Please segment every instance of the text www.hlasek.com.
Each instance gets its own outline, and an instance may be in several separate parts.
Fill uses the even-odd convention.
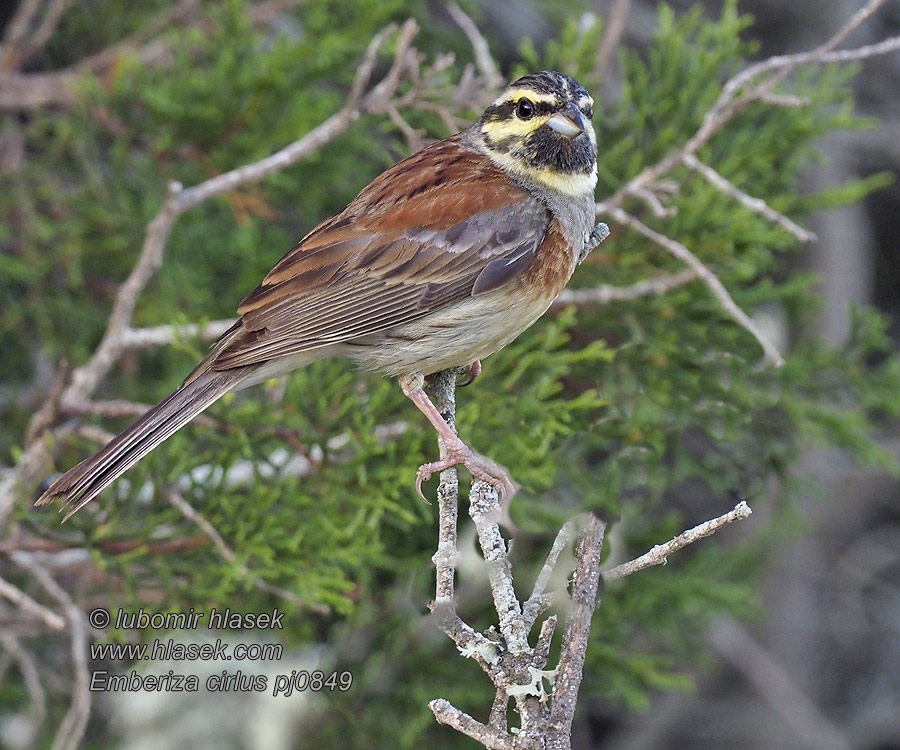
[[[91,671],[89,689],[93,691],[116,692],[197,692],[202,686],[211,692],[235,691],[260,693],[270,690],[272,695],[287,697],[296,692],[349,690],[354,678],[348,671],[326,673],[322,671],[293,670],[279,674],[258,674],[224,669],[212,674],[183,674],[171,669],[163,674],[149,674],[136,671],[121,673],[99,670]],[[147,643],[102,642],[90,644],[90,655],[93,662],[183,662],[277,661],[283,658],[284,649],[281,644],[249,642],[231,643],[220,638],[214,641],[181,643],[174,638],[159,638]],[[109,610],[98,608],[90,612],[88,619],[92,627],[100,630],[111,624],[120,629],[147,630],[173,627],[182,630],[192,630],[201,627],[239,629],[281,629],[282,614],[277,609],[270,613],[258,614],[234,613],[227,609],[223,611],[174,613],[126,612],[120,608],[113,619]]]
[[[152,643],[136,644],[110,643],[94,643],[89,647],[92,660],[132,661],[233,660],[278,660],[282,658],[284,647],[280,644],[271,644],[245,643],[230,644],[217,639],[215,643],[177,643],[172,639],[164,640],[156,639]]]

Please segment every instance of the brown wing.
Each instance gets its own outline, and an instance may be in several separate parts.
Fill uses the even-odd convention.
[[[237,310],[242,318],[205,363],[216,370],[261,363],[274,358],[360,337],[423,317],[437,309],[500,286],[525,271],[546,233],[551,217],[542,203],[514,184],[484,156],[467,150],[456,137],[436,143],[392,167],[370,184],[343,212],[315,228],[269,272],[260,286],[245,298]]]

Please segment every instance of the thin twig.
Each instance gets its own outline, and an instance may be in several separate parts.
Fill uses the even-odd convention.
[[[20,46],[19,55],[21,60],[25,61],[45,46],[56,30],[64,14],[72,4],[72,0],[49,0],[43,16],[31,36]]]
[[[671,274],[663,274],[623,287],[605,285],[579,290],[564,289],[554,301],[552,307],[599,305],[620,301],[627,301],[647,296],[658,296],[697,279],[697,273],[691,269],[687,269]],[[166,324],[157,326],[125,329],[122,334],[122,348],[140,350],[171,345],[178,341],[194,339],[205,340],[216,339],[236,323],[236,317],[206,323]]]
[[[848,750],[855,745],[848,738],[845,731],[831,720],[799,686],[784,667],[784,662],[765,649],[740,625],[732,621],[721,621],[712,628],[710,641],[721,657],[737,669],[762,698],[806,746],[827,750]]]
[[[11,559],[30,574],[52,598],[61,604],[67,620],[70,638],[70,650],[74,675],[74,684],[69,708],[59,726],[50,750],[74,750],[79,747],[84,736],[91,708],[92,696],[89,687],[89,675],[87,655],[88,647],[88,633],[83,614],[72,598],[42,566],[30,554],[19,552],[11,554]]]
[[[631,0],[613,0],[609,12],[606,17],[604,30],[598,50],[595,67],[596,74],[600,78],[604,77],[618,47],[625,28]]]
[[[745,207],[784,229],[802,242],[809,242],[817,239],[815,234],[798,225],[786,216],[773,209],[764,201],[749,195],[738,188],[715,170],[699,160],[692,154],[685,154],[682,160],[685,165],[700,174],[712,185],[732,198]]]
[[[436,584],[435,605],[439,607],[451,606],[454,599],[454,581],[458,552],[457,546],[458,534],[458,474],[455,466],[441,472],[437,491],[439,520],[438,525],[438,547],[432,559],[436,568]],[[455,432],[455,381],[457,374],[455,370],[447,370],[434,374],[427,385],[427,391],[437,409],[444,417],[451,429]]]
[[[493,90],[503,84],[503,79],[491,54],[489,46],[486,40],[472,20],[454,1],[447,4],[447,9],[452,18],[460,27],[468,38],[472,46],[476,64],[488,88]]]
[[[17,6],[15,12],[7,25],[3,38],[3,47],[16,45],[25,37],[41,4],[42,0],[21,0]]]
[[[559,663],[553,687],[553,697],[548,720],[546,749],[553,750],[571,747],[571,728],[581,681],[592,617],[597,604],[597,597],[600,580],[599,562],[606,524],[592,514],[580,530],[576,547],[576,564],[572,587],[572,605],[566,618]]]
[[[570,520],[562,526],[558,533],[542,567],[537,577],[531,594],[523,606],[523,616],[526,626],[530,630],[541,611],[541,601],[555,569],[560,555],[565,548],[571,543],[578,526],[574,520]]]
[[[36,618],[53,630],[60,631],[65,628],[65,619],[46,607],[40,604],[16,586],[0,577],[0,595],[19,607],[23,612]]]
[[[292,592],[273,585],[259,578],[246,564],[238,562],[237,555],[227,544],[221,535],[211,523],[178,493],[168,489],[164,494],[167,501],[188,520],[195,524],[200,530],[211,542],[221,557],[230,564],[235,565],[239,573],[248,580],[256,588],[278,596],[299,607],[305,608],[321,614],[326,614],[330,612],[330,608],[325,605],[308,602]]]
[[[752,320],[734,301],[717,276],[706,266],[684,245],[648,227],[633,216],[618,208],[608,208],[607,213],[616,220],[632,228],[663,247],[673,255],[693,269],[699,279],[705,283],[727,313],[740,325],[753,335],[763,349],[765,362],[775,367],[781,367],[785,364],[783,357]]]
[[[498,614],[500,631],[503,637],[508,651],[513,654],[523,654],[529,649],[527,639],[528,632],[514,588],[507,543],[503,538],[498,523],[502,513],[496,488],[483,480],[473,482],[469,496],[469,513],[475,525],[480,547],[486,564],[495,608]]]
[[[175,325],[171,324],[140,328],[125,328],[121,334],[121,349],[144,349],[156,346],[167,346],[177,341],[195,339],[208,340],[217,338],[234,325],[237,319],[233,319],[211,321],[204,324],[187,324]]]
[[[854,15],[825,43],[807,52],[772,57],[750,66],[727,81],[715,103],[706,113],[697,131],[680,148],[675,150],[655,164],[646,167],[605,201],[606,208],[620,207],[627,196],[637,188],[649,187],[683,161],[685,155],[695,155],[718,132],[751,102],[757,100],[793,70],[802,65],[857,60],[888,52],[898,48],[900,39],[895,38],[876,44],[834,53],[830,51],[881,6],[886,0],[872,0]],[[750,90],[743,97],[735,98],[739,91],[763,74],[772,71],[777,71],[776,76],[768,83]]]
[[[650,567],[666,564],[668,556],[681,549],[713,534],[724,526],[738,520],[746,519],[752,514],[752,510],[745,501],[741,501],[735,508],[727,513],[698,525],[686,531],[663,544],[654,547],[646,553],[635,559],[603,572],[603,578],[606,583],[618,580]]]
[[[0,631],[0,645],[14,660],[25,685],[31,704],[30,708],[31,720],[31,742],[22,743],[22,746],[29,746],[37,736],[46,716],[46,696],[42,686],[37,666],[30,652],[22,646],[19,640],[9,632]]]
[[[572,290],[564,289],[553,303],[552,307],[604,305],[620,301],[629,301],[648,296],[660,296],[672,290],[687,284],[699,278],[697,273],[692,267],[672,274],[661,274],[625,287],[606,285],[585,289]]]
[[[489,750],[512,750],[515,746],[512,736],[481,723],[468,714],[456,708],[445,699],[435,699],[430,702],[429,706],[438,722],[449,726],[479,742]]]

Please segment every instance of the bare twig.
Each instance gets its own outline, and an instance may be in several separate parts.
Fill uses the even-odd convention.
[[[661,274],[625,287],[606,285],[585,289],[571,290],[563,290],[553,303],[553,307],[600,305],[604,305],[620,301],[629,301],[648,296],[660,296],[674,289],[685,285],[697,279],[699,275],[692,267],[672,274]]]
[[[648,187],[634,186],[628,189],[628,193],[641,200],[649,207],[654,215],[658,218],[664,219],[674,217],[677,213],[677,208],[670,206],[664,206],[654,191]],[[656,187],[660,183],[654,183],[652,187]]]
[[[606,583],[615,581],[650,567],[666,564],[668,556],[681,549],[713,534],[724,526],[736,521],[748,518],[752,512],[746,501],[741,501],[735,508],[727,513],[698,525],[682,533],[666,543],[653,547],[650,551],[631,561],[622,564],[603,572],[603,578]]]
[[[7,52],[7,47],[12,47],[24,39],[40,7],[42,0],[21,0],[7,25],[3,40],[3,52]],[[4,59],[0,56],[0,64],[6,63]]]
[[[888,52],[900,47],[900,38],[894,38],[875,44],[835,53],[830,51],[881,6],[886,0],[871,0],[867,5],[851,17],[827,42],[808,52],[772,57],[750,66],[734,76],[725,84],[717,100],[705,115],[697,131],[681,148],[675,150],[655,164],[646,167],[603,203],[605,208],[620,207],[628,194],[633,194],[635,189],[649,187],[683,161],[686,155],[695,155],[718,132],[751,102],[770,92],[773,87],[798,66],[857,60]],[[738,92],[762,75],[771,71],[777,71],[774,78],[749,90],[742,97],[737,97]]]
[[[499,626],[509,652],[513,654],[522,654],[528,650],[527,631],[519,602],[514,589],[507,544],[503,538],[498,523],[502,514],[496,488],[484,481],[474,481],[470,491],[470,516],[475,524],[480,546],[487,566],[488,576],[496,610],[499,617]]]
[[[472,20],[454,1],[447,4],[447,9],[453,19],[460,27],[468,38],[473,49],[476,64],[487,86],[492,89],[498,88],[503,83],[503,79],[493,58],[486,40]]]
[[[87,656],[88,644],[88,634],[83,614],[70,596],[45,569],[28,553],[16,552],[11,555],[11,559],[30,574],[52,598],[62,606],[67,621],[70,638],[70,650],[74,675],[74,684],[69,709],[60,724],[50,750],[73,750],[80,746],[87,724],[91,707],[91,693],[89,689],[89,676]]]
[[[66,415],[89,415],[116,419],[140,417],[151,408],[151,404],[130,401],[119,399],[111,399],[107,400],[93,400],[81,402],[74,404],[68,404],[59,411]],[[192,420],[192,424],[201,425],[208,427],[221,426],[219,421],[203,415],[199,415]]]
[[[853,746],[840,726],[836,725],[804,692],[791,677],[780,660],[756,642],[744,627],[733,621],[721,621],[712,628],[710,640],[715,650],[741,673],[749,684],[753,686],[762,698],[785,723],[796,731],[797,735],[805,744],[826,750],[848,750]]]
[[[23,647],[19,640],[9,632],[0,631],[0,645],[14,660],[22,678],[30,699],[31,741],[22,743],[23,746],[31,745],[41,727],[46,716],[46,697],[41,682],[37,666],[31,653]]]
[[[458,552],[457,545],[458,533],[457,529],[458,517],[458,475],[456,467],[441,471],[437,492],[439,517],[438,532],[438,547],[432,559],[436,567],[436,585],[435,606],[444,607],[452,605],[454,598],[454,581]],[[445,370],[432,376],[426,388],[435,406],[455,433],[455,380],[457,376],[455,370]]]
[[[45,46],[55,31],[62,17],[71,5],[73,0],[49,0],[43,15],[32,35],[17,49],[17,55],[22,61],[26,60]]]
[[[46,607],[40,604],[16,586],[0,577],[0,596],[4,597],[18,607],[25,613],[39,620],[52,630],[60,631],[65,628],[65,619]]]
[[[566,618],[558,670],[554,682],[552,703],[549,716],[546,746],[547,750],[562,750],[571,748],[570,734],[581,680],[592,616],[597,603],[598,588],[600,583],[599,561],[606,524],[594,516],[590,516],[579,533],[576,548],[576,564],[572,588],[572,606]]]
[[[809,242],[817,239],[815,234],[801,227],[786,216],[771,208],[765,201],[751,196],[738,188],[712,168],[702,162],[692,154],[685,154],[682,160],[686,166],[702,175],[709,183],[732,198],[745,207],[784,229],[802,242]]]
[[[221,557],[230,564],[235,565],[242,576],[248,579],[255,588],[274,594],[299,607],[306,608],[321,614],[327,614],[331,609],[325,605],[307,602],[292,592],[273,585],[259,578],[246,564],[238,562],[237,556],[212,524],[178,493],[168,489],[164,494],[168,502],[188,520],[195,524],[200,530],[211,542]]]
[[[515,747],[512,736],[479,722],[471,716],[453,706],[446,699],[435,699],[430,702],[429,706],[438,722],[454,728],[461,733],[474,739],[490,750],[511,750]]]
[[[659,296],[699,278],[693,269],[685,269],[671,274],[663,274],[623,287],[608,285],[576,290],[564,289],[554,301],[552,307],[603,305],[621,301],[627,301],[647,296]],[[206,323],[168,324],[150,327],[128,328],[122,332],[121,345],[123,349],[144,349],[167,346],[179,341],[192,339],[207,340],[216,339],[236,323],[235,317]],[[81,407],[74,406],[66,409],[68,413]]]
[[[126,328],[121,332],[120,345],[124,349],[144,349],[156,346],[167,346],[177,341],[197,338],[203,340],[216,339],[224,333],[235,323],[235,319],[213,321],[203,324],[161,325],[155,327],[135,328]]]
[[[766,363],[776,367],[784,366],[784,360],[776,348],[766,338],[749,316],[740,309],[716,275],[706,266],[684,245],[650,228],[631,215],[618,208],[608,208],[607,213],[616,220],[632,228],[663,247],[674,256],[688,265],[707,286],[719,302],[723,309],[740,325],[755,337],[763,350]]]
[[[531,594],[523,607],[523,615],[527,628],[530,630],[540,613],[545,592],[558,562],[559,557],[562,552],[571,542],[578,527],[573,519],[564,524],[558,533],[537,578]]]
[[[631,0],[613,0],[609,12],[606,17],[603,33],[597,54],[595,69],[598,77],[602,78],[606,73],[614,54],[618,47],[625,28]]]

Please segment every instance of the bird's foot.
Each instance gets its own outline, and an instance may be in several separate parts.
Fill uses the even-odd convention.
[[[465,387],[470,385],[482,374],[482,365],[480,360],[475,360],[464,370],[457,376],[457,385],[460,387]]]
[[[422,491],[422,483],[430,479],[433,474],[455,466],[462,465],[469,471],[474,479],[485,481],[496,489],[501,503],[507,503],[516,492],[516,486],[505,469],[489,459],[474,452],[460,440],[452,445],[446,447],[440,460],[421,465],[417,471],[416,490],[420,497],[427,502]]]

